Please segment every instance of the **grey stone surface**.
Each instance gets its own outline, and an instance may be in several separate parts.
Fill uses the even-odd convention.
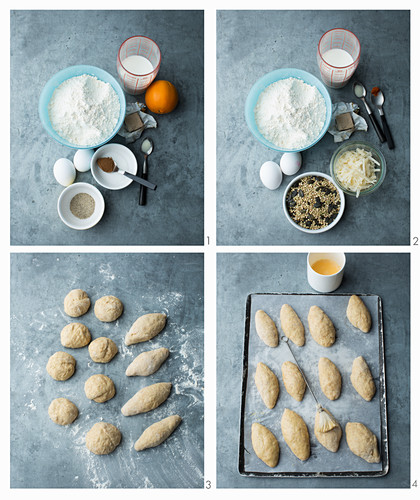
[[[11,244],[16,245],[202,245],[204,224],[203,191],[203,92],[203,45],[204,41],[203,12],[199,11],[11,11]],[[116,62],[118,49],[125,39],[136,34],[147,35],[159,44],[162,54],[162,62],[157,78],[171,81],[178,89],[180,101],[175,111],[166,115],[155,115],[159,128],[146,131],[155,143],[155,149],[149,160],[149,178],[159,186],[155,192],[149,192],[147,206],[138,206],[139,185],[134,182],[124,190],[111,191],[98,185],[89,172],[77,175],[76,181],[89,182],[98,187],[105,199],[105,214],[98,225],[87,231],[72,230],[63,224],[57,213],[57,199],[64,188],[57,183],[53,175],[53,165],[61,156],[72,160],[75,151],[56,143],[43,128],[38,116],[38,100],[42,89],[50,77],[65,67],[81,64],[97,65],[117,78]],[[143,164],[139,140],[128,146]],[[112,142],[124,143],[124,139],[116,135]],[[128,102],[135,102],[138,98],[126,95]],[[144,102],[144,96],[140,96],[140,102]]]
[[[203,255],[197,254],[28,254],[11,255],[11,488],[180,488],[203,487],[203,278]],[[60,342],[60,330],[71,321],[81,322],[89,328],[93,339],[103,336],[113,339],[120,351],[109,364],[97,364],[90,359],[87,347],[76,349],[64,348]],[[121,407],[141,388],[156,382],[172,382],[172,391],[166,402],[153,411],[129,417],[121,415]],[[122,442],[111,455],[97,456],[87,450],[84,439],[87,432],[99,419],[116,425],[122,431]],[[148,312],[167,312],[168,320],[165,329],[151,341],[126,347],[124,343],[125,335],[137,317]],[[133,445],[145,428],[172,414],[179,414],[184,421],[168,440],[158,447],[140,452],[134,450]],[[168,347],[170,356],[156,373],[148,377],[125,377],[125,369],[139,353],[159,347]],[[115,381],[116,397],[103,404],[88,400],[84,393],[84,383],[92,374],[103,373]],[[76,372],[68,381],[56,382],[47,373],[45,367],[50,355],[60,350],[68,352],[76,358]],[[75,403],[79,410],[79,416],[71,426],[61,427],[48,418],[48,405],[56,397],[66,397]],[[115,323],[101,323],[94,314],[93,305],[102,295],[116,295],[124,303],[124,313]],[[85,315],[73,320],[63,312],[64,296],[73,288],[83,288],[91,298],[92,306]]]
[[[354,245],[409,244],[410,212],[409,204],[410,186],[409,122],[410,118],[410,19],[409,11],[281,11],[218,11],[217,17],[217,240],[220,245],[320,245],[341,244]],[[285,218],[282,207],[282,197],[285,187],[293,177],[287,176],[278,190],[270,191],[263,186],[259,177],[260,166],[267,160],[280,161],[281,154],[262,145],[250,132],[244,118],[245,100],[253,84],[265,74],[276,69],[291,67],[305,70],[320,78],[316,57],[317,45],[323,33],[335,27],[347,28],[357,34],[362,46],[360,63],[350,83],[342,89],[330,90],[332,101],[356,102],[351,86],[355,77],[363,82],[369,92],[376,84],[383,90],[385,97],[384,109],[394,138],[395,149],[390,151],[385,143],[379,146],[387,161],[387,174],[383,184],[376,193],[357,199],[346,195],[346,207],[342,220],[330,231],[316,235],[309,235],[295,229]],[[299,173],[314,171],[329,173],[330,160],[337,146],[328,132],[321,141],[312,148],[303,152],[303,165]],[[370,125],[368,131],[353,133],[352,140],[364,140],[378,146],[380,142]],[[366,111],[362,108],[361,113],[370,124]]]
[[[370,293],[379,295],[383,301],[383,308],[389,444],[390,472],[382,478],[252,478],[239,476],[238,467],[239,433],[242,373],[242,356],[245,325],[245,310],[247,295],[251,293],[285,292],[314,293],[306,278],[306,254],[219,254],[217,265],[218,286],[217,349],[217,487],[228,488],[341,488],[406,488],[410,486],[410,278],[410,254],[346,254],[347,262],[343,282],[337,293]]]

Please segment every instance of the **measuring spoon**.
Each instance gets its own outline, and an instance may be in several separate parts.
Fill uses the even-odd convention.
[[[386,139],[389,149],[394,149],[394,142],[384,114],[383,108],[382,108],[384,101],[384,96],[382,92],[378,87],[374,87],[371,92],[371,101],[373,105],[377,107],[381,118],[382,125]]]
[[[364,103],[367,112],[373,127],[381,143],[385,142],[385,137],[377,122],[375,117],[372,112],[365,98],[366,96],[366,90],[363,84],[357,81],[353,82],[353,91],[356,97],[360,98]]]
[[[110,174],[116,172],[125,176],[131,179],[140,184],[144,188],[146,187],[153,190],[156,190],[156,184],[150,182],[142,178],[120,169],[112,158],[100,158],[97,162],[98,167],[104,172]],[[100,161],[100,160],[111,160],[105,164]]]
[[[146,137],[143,140],[141,144],[141,150],[144,156],[143,166],[141,174],[142,179],[147,180],[148,169],[147,168],[147,159],[149,155],[153,152],[153,143],[151,139]],[[147,191],[142,184],[140,187],[139,201],[139,205],[146,205],[146,195]]]

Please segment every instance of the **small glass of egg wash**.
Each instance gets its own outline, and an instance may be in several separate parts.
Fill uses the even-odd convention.
[[[132,95],[138,95],[144,93],[147,88],[157,76],[161,62],[161,53],[158,45],[151,39],[145,36],[133,36],[127,39],[122,43],[118,52],[117,61],[117,69],[120,81],[125,92]]]
[[[307,257],[307,276],[309,285],[318,292],[328,293],[337,289],[341,284],[343,277],[346,260],[344,253],[309,253]]]

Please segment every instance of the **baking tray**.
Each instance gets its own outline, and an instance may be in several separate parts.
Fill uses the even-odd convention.
[[[371,294],[359,294],[370,311],[372,318],[372,328],[367,335],[351,325],[346,316],[347,304],[351,294],[254,293],[247,296],[243,360],[243,369],[239,453],[239,473],[244,476],[265,477],[376,477],[387,475],[389,468],[385,368],[382,305],[381,297]],[[263,343],[256,333],[254,317],[257,310],[262,309],[274,320],[281,336],[279,316],[281,305],[290,304],[295,310],[304,325],[306,341],[304,346],[298,348],[290,341],[290,346],[318,399],[337,419],[343,431],[339,449],[336,453],[329,452],[317,440],[313,431],[316,409],[315,402],[307,388],[302,402],[297,402],[287,392],[282,381],[281,366],[285,360],[294,361],[285,343],[280,340],[278,348],[270,348]],[[283,439],[280,423],[285,407],[295,411],[304,419],[308,427],[311,447],[311,457],[303,463],[294,456]],[[371,465],[353,454],[348,447],[345,438],[345,424],[350,421],[364,423],[377,437],[381,455],[381,463]],[[256,456],[251,444],[251,426],[254,421],[268,427],[278,439],[280,447],[280,457],[278,465],[271,469]],[[332,320],[336,329],[336,343],[328,348],[318,345],[310,335],[307,320],[308,310],[313,305],[319,305]],[[254,380],[256,366],[259,361],[266,363],[277,376],[280,383],[280,396],[273,410],[266,409],[256,388]],[[371,370],[377,390],[373,399],[369,403],[362,399],[353,388],[350,378],[353,359],[360,355],[365,358]],[[324,355],[337,365],[342,377],[342,395],[335,401],[328,400],[321,390],[318,377],[318,359]]]

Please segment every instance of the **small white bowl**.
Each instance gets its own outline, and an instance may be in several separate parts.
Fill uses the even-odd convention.
[[[309,285],[315,290],[322,293],[330,293],[336,290],[341,285],[344,273],[344,270],[346,262],[346,258],[344,253],[334,253],[328,252],[326,253],[312,252],[307,254],[307,277]],[[327,259],[331,260],[337,264],[340,270],[333,274],[321,274],[315,271],[312,266],[320,259]]]
[[[345,196],[343,191],[341,190],[330,176],[326,174],[318,172],[307,172],[299,175],[293,178],[293,180],[289,183],[284,192],[283,199],[283,209],[286,217],[291,224],[296,228],[303,232],[314,234],[322,233],[329,230],[337,224],[341,218],[343,214],[345,206]],[[313,230],[305,228],[301,226],[294,221],[289,214],[286,204],[287,195],[290,190],[295,183],[300,179],[304,177],[309,177],[312,176],[323,177],[332,183],[336,188],[340,196],[340,208],[339,212],[337,216],[332,223],[325,227],[319,229]]]
[[[95,152],[91,160],[91,171],[94,178],[101,186],[111,190],[119,190],[124,188],[133,182],[131,179],[118,172],[107,173],[101,170],[97,164],[98,158],[110,157],[114,160],[115,164],[122,170],[132,174],[136,174],[138,166],[136,157],[129,148],[120,144],[111,143],[103,146]]]
[[[73,229],[80,230],[88,229],[94,226],[99,222],[103,215],[105,207],[104,198],[98,189],[90,184],[81,182],[72,184],[63,190],[59,197],[57,205],[58,213],[62,221],[69,227]],[[70,209],[70,203],[73,197],[80,193],[87,193],[95,200],[95,208],[93,214],[88,218],[84,219],[80,219],[73,215]]]

